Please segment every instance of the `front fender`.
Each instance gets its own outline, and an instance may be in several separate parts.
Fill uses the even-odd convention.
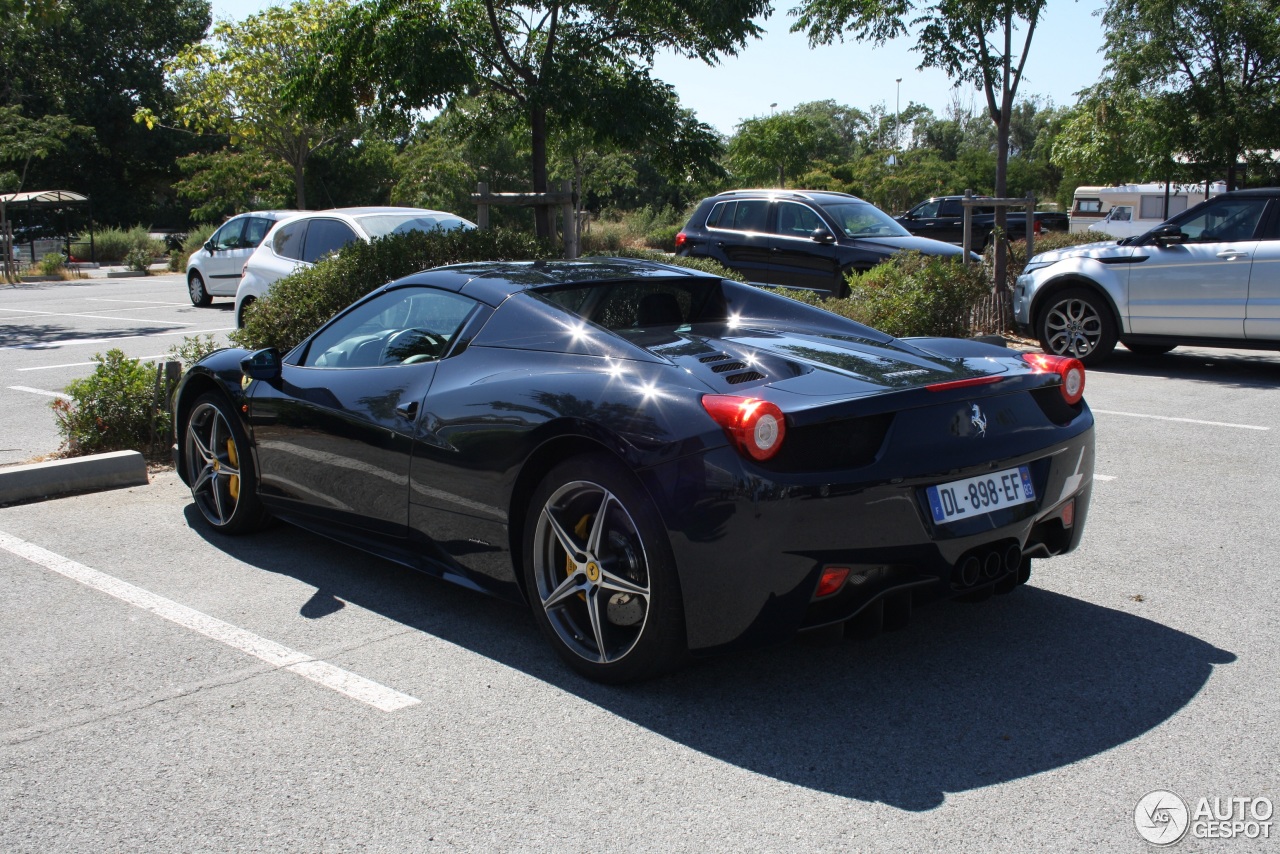
[[[1049,267],[1019,277],[1015,302],[1020,300],[1025,307],[1026,323],[1033,331],[1038,326],[1039,318],[1056,293],[1070,287],[1085,287],[1103,296],[1113,312],[1119,330],[1127,333],[1129,318],[1127,292],[1129,270],[1134,262],[1128,259],[1105,262],[1086,257],[1065,259]],[[1015,313],[1019,307],[1015,303]]]
[[[202,359],[184,373],[174,393],[172,408],[175,442],[173,449],[174,464],[183,482],[190,485],[186,469],[184,437],[187,419],[195,401],[206,393],[215,392],[224,396],[238,417],[247,435],[253,435],[242,409],[247,400],[248,382],[240,367],[240,361],[250,353],[237,347],[218,351]]]

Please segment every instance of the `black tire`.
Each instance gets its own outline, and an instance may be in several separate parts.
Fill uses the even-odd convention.
[[[247,438],[230,405],[222,395],[210,392],[197,399],[181,429],[184,445],[183,464],[194,502],[209,525],[220,532],[230,534],[247,533],[261,526],[267,517],[257,493],[257,477]]]
[[[1117,341],[1116,323],[1109,306],[1101,296],[1088,288],[1074,287],[1054,293],[1039,314],[1036,326],[1037,337],[1046,353],[1074,357],[1086,365],[1093,365],[1103,360],[1113,351]]]
[[[201,274],[196,270],[192,270],[188,275],[188,291],[192,304],[197,307],[206,307],[210,305],[212,301],[212,297],[208,292]]]
[[[256,300],[252,297],[247,297],[242,303],[239,310],[236,321],[236,326],[238,330],[244,328],[247,316],[249,312]]]
[[[1127,349],[1136,355],[1151,356],[1157,356],[1165,354],[1175,349],[1176,345],[1139,344],[1126,342],[1122,342]]]
[[[531,496],[525,519],[522,560],[526,589],[536,622],[557,652],[574,670],[595,681],[620,684],[651,678],[678,667],[687,651],[682,600],[669,540],[652,502],[624,465],[605,455],[589,455],[562,461],[547,474]]]
[[[848,277],[855,272],[859,272],[852,266],[847,266],[840,270],[831,292],[832,296],[840,299],[847,298],[850,294],[850,290]]]

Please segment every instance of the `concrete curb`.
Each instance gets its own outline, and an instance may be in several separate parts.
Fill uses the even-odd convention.
[[[138,451],[122,451],[48,462],[0,468],[0,504],[54,496],[67,493],[93,491],[148,484],[145,458]]]

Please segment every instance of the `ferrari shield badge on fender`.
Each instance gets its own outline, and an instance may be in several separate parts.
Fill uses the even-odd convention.
[[[970,420],[972,424],[977,430],[980,437],[985,437],[988,422],[986,417],[977,404],[973,404]]]

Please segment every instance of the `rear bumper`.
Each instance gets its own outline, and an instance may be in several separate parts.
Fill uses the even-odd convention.
[[[1046,557],[1069,552],[1079,545],[1087,517],[1093,480],[1094,444],[1092,417],[1086,408],[1073,424],[1058,431],[1059,442],[963,467],[882,459],[863,469],[847,473],[779,474],[750,464],[728,447],[680,460],[642,473],[667,522],[686,606],[688,645],[697,652],[783,640],[799,630],[848,619],[880,598],[908,590],[914,603],[972,593],[1006,580],[1020,568],[1002,563],[992,575],[988,555]],[[935,525],[925,497],[925,487],[1021,465],[1030,466],[1037,500],[954,524]],[[824,566],[849,566],[852,578],[839,593],[817,602],[812,598]],[[983,569],[975,583],[966,583],[959,570],[969,557],[977,557]],[[1062,523],[1063,508],[1071,501],[1075,517],[1069,527]]]

